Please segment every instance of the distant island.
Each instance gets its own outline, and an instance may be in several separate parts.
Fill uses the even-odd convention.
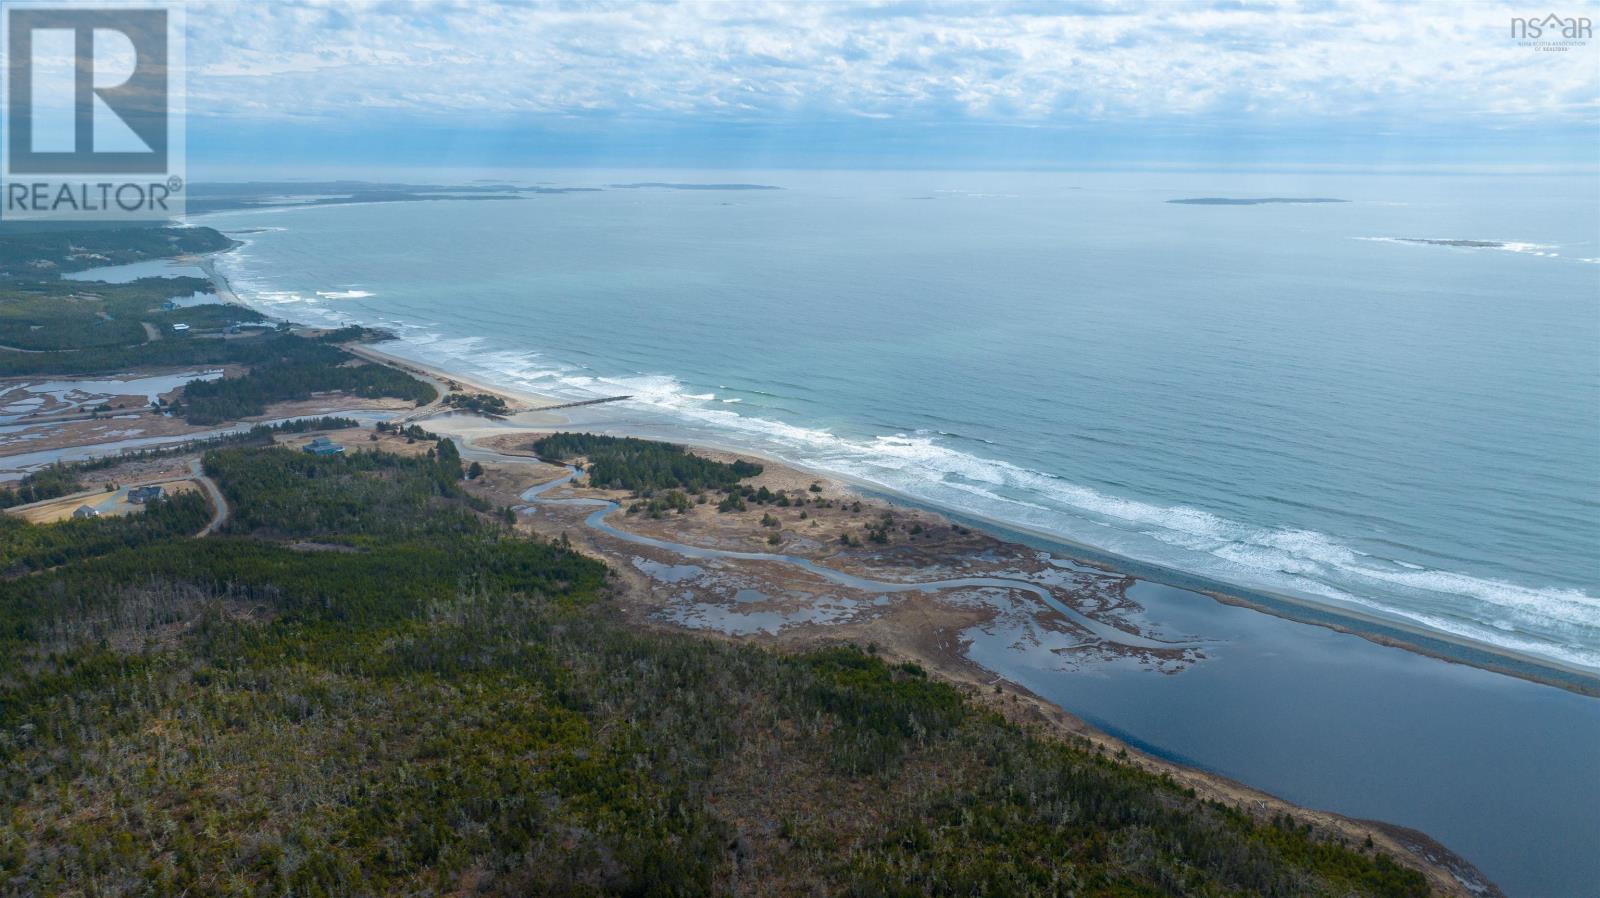
[[[366,192],[358,192],[343,196],[321,197],[307,199],[302,202],[306,205],[335,205],[357,203],[410,202],[441,200],[509,200],[521,198],[514,195],[491,193],[436,193],[399,190],[378,190]]]
[[[1461,239],[1444,239],[1397,237],[1392,239],[1396,241],[1441,246],[1473,248],[1504,248],[1506,244],[1499,241],[1492,241]]]
[[[650,188],[684,190],[776,190],[783,189],[776,186],[768,185],[736,183],[709,183],[705,184],[693,183],[647,182],[637,182],[633,183],[610,184],[605,186],[616,189],[629,189]]]
[[[602,188],[590,187],[559,187],[532,186],[516,188],[517,190],[524,193],[547,194],[560,194],[594,192],[600,192]]]
[[[518,186],[498,182],[480,181],[465,185],[411,184],[349,180],[330,181],[264,181],[195,184],[190,191],[187,208],[190,213],[200,213],[306,205],[320,206],[365,203],[413,202],[435,200],[500,200],[521,199],[531,195],[552,195],[601,192],[605,189],[657,189],[722,191],[781,190],[778,186],[760,184],[644,182],[609,184],[604,187],[532,185]]]
[[[1283,197],[1249,198],[1214,197],[1172,199],[1165,202],[1176,204],[1203,205],[1239,205],[1349,203],[1348,199],[1313,197],[1305,198]]]
[[[495,185],[417,185],[349,180],[330,181],[268,181],[197,183],[190,186],[187,208],[190,213],[200,213],[265,208],[279,208],[292,205],[337,205],[359,203],[409,202],[436,200],[520,199],[516,189]]]

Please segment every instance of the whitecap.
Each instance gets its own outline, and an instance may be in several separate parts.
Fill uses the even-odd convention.
[[[740,399],[695,392],[670,375],[641,373],[605,377],[586,367],[561,364],[535,352],[491,349],[484,338],[447,336],[437,323],[403,323],[403,353],[491,383],[526,386],[543,395],[571,399],[628,394],[635,412],[656,411],[714,443],[745,447],[802,466],[862,480],[918,499],[1004,522],[1094,544],[1107,551],[1251,587],[1287,592],[1377,613],[1450,635],[1599,670],[1600,600],[1576,588],[1531,586],[1372,556],[1330,534],[1306,528],[1244,523],[1193,506],[1110,494],[1063,477],[953,448],[944,442],[967,439],[937,433],[887,434],[851,439],[826,430],[735,411]],[[305,302],[298,293],[271,290],[247,278],[235,282],[269,304]],[[1553,247],[1516,241],[1506,251],[1549,254]],[[775,395],[741,386],[740,393]],[[1355,238],[1399,243],[1394,237]]]

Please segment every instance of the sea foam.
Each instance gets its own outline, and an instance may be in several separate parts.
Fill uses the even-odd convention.
[[[630,407],[662,416],[663,424],[695,437],[772,456],[791,463],[860,480],[920,500],[1019,527],[1057,535],[1132,558],[1245,586],[1288,593],[1378,614],[1445,634],[1600,671],[1600,653],[1585,647],[1600,645],[1600,599],[1574,588],[1529,586],[1430,567],[1359,550],[1329,534],[1293,526],[1267,527],[1237,521],[1188,505],[1112,495],[1058,476],[953,447],[948,442],[992,445],[991,441],[931,432],[880,434],[859,439],[763,416],[761,402],[780,399],[777,393],[744,387],[738,391],[756,400],[731,408],[740,401],[688,386],[668,374],[602,375],[590,369],[558,363],[535,351],[493,350],[485,338],[454,336],[403,322],[397,351],[465,376],[568,400],[630,394]],[[299,304],[307,312],[305,297],[238,276],[233,282],[244,297],[264,305]],[[1516,253],[1539,245],[1515,244]]]

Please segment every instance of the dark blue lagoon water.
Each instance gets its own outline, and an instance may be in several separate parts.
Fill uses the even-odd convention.
[[[1359,636],[1295,622],[1222,603],[1192,591],[1137,580],[1127,593],[1141,605],[1144,625],[1170,640],[1196,640],[1205,660],[1164,674],[1128,657],[1084,657],[1071,649],[1081,637],[1042,630],[1031,616],[1006,611],[960,634],[970,658],[1145,750],[1238,779],[1300,804],[1422,829],[1469,858],[1510,894],[1528,896],[1590,895],[1600,879],[1600,857],[1592,849],[1600,827],[1600,784],[1593,758],[1600,741],[1600,703],[1588,697],[1371,642]],[[758,558],[804,569],[824,579],[883,597],[917,591],[1002,587],[1040,593],[1036,584],[988,577],[889,583],[846,574],[797,557],[687,546],[632,533],[606,523],[618,504],[594,499],[540,499],[565,478],[527,490],[524,500],[595,508],[585,523],[623,541],[665,549],[689,561],[652,574],[669,582],[700,574],[705,558]],[[752,626],[781,627],[787,618],[780,611],[713,618],[701,625],[728,633]],[[1077,614],[1045,600],[1090,631],[1124,645],[1149,644]],[[468,446],[467,457],[496,458]]]
[[[1594,178],[1060,174],[582,173],[528,176],[571,186],[640,181],[769,182],[782,191],[615,189],[497,202],[439,202],[279,209],[204,218],[248,243],[218,261],[244,298],[286,318],[390,327],[403,338],[393,351],[507,387],[572,398],[628,393],[637,397],[604,415],[861,479],[929,503],[1226,583],[1292,595],[1592,673],[1600,670],[1600,189]],[[1515,896],[1584,895],[1596,872],[1590,847],[1600,841],[1600,702],[1207,601],[1202,634],[1221,640],[1212,659],[1172,678],[1141,671],[1049,671],[989,658],[998,670],[1128,738],[1309,804],[1420,827],[1479,863]],[[1324,196],[1352,203],[1238,206],[1175,205],[1166,199],[1200,196]],[[1182,630],[1188,606],[1155,592],[1144,597],[1156,623]],[[1497,241],[1495,248],[1412,243],[1408,239]]]
[[[1207,659],[1175,675],[1160,675],[1122,662],[1066,669],[1051,652],[1015,650],[1014,635],[1001,626],[970,631],[972,658],[1125,740],[1162,756],[1222,773],[1298,804],[1419,828],[1473,862],[1512,897],[1551,898],[1593,896],[1600,881],[1600,856],[1593,850],[1600,836],[1600,700],[1372,643],[1355,635],[1299,624],[1176,589],[1140,582],[1129,593],[1168,634],[1205,634]]]

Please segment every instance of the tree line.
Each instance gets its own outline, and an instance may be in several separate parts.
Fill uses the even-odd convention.
[[[542,458],[558,460],[584,459],[590,484],[596,487],[641,492],[676,488],[692,492],[731,488],[743,479],[759,475],[763,469],[761,465],[741,460],[723,463],[692,454],[680,445],[635,438],[615,437],[585,433],[555,433],[532,443],[532,450]]]
[[[51,571],[0,579],[0,835],[0,894],[227,894],[316,896],[456,893],[675,896],[742,893],[886,895],[1296,896],[1418,898],[1428,893],[1421,876],[1373,850],[1287,820],[1258,820],[1096,750],[1012,723],[917,668],[850,645],[790,654],[630,624],[609,599],[605,567],[563,545],[520,535],[464,491],[454,448],[436,443],[431,459],[365,451],[326,459],[278,448],[223,447],[204,463],[237,508],[226,535],[198,540],[161,536],[132,548],[106,543]],[[136,517],[103,522],[134,532]]]

